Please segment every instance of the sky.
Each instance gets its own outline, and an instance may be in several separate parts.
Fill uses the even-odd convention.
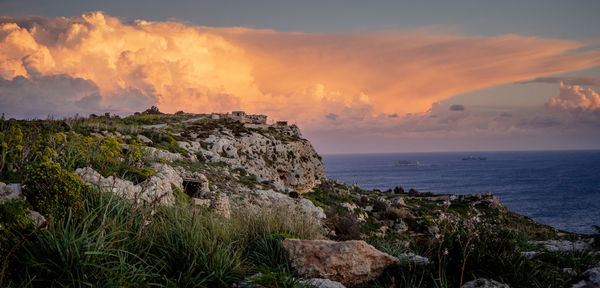
[[[514,150],[600,149],[600,28],[600,1],[216,1],[142,1],[0,0],[0,111],[8,117],[27,118],[63,117],[108,112],[124,115],[156,105],[164,112],[186,111],[200,113],[242,110],[296,123],[320,153],[377,153],[400,152]]]

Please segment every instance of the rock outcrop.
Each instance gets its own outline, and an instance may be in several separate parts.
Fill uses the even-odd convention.
[[[172,185],[182,190],[182,179],[177,172],[170,166],[165,164],[155,163],[151,167],[157,172],[155,176],[150,177],[145,181],[137,185],[130,181],[117,178],[113,176],[105,177],[91,168],[78,168],[75,172],[83,181],[89,184],[97,185],[105,191],[110,191],[128,199],[140,199],[148,202],[157,201],[164,204],[172,204],[174,201],[174,193]]]
[[[237,209],[247,209],[251,211],[257,212],[266,207],[273,208],[280,208],[292,212],[300,213],[317,221],[324,220],[326,216],[322,208],[315,206],[309,199],[299,199],[293,198],[286,194],[276,192],[272,190],[257,190],[248,191],[246,194],[238,195],[234,195],[236,196],[234,203]]]
[[[328,240],[308,240],[286,239],[282,241],[282,245],[289,253],[293,264],[298,267],[300,272],[308,277],[324,278],[342,283],[347,286],[355,286],[377,278],[378,278],[386,267],[400,261],[395,257],[391,256],[376,249],[362,240],[343,241],[339,242]]]
[[[585,278],[572,286],[572,288],[600,288],[600,266],[596,267],[594,267],[583,272],[582,275]]]
[[[224,217],[229,219],[231,215],[230,201],[228,196],[222,193],[211,193],[203,196],[206,198],[193,198],[193,203],[198,206],[214,209],[214,212]]]
[[[191,138],[190,142],[179,141],[177,145],[194,155],[202,154],[209,162],[224,162],[235,168],[242,168],[248,173],[256,175],[260,179],[280,182],[288,187],[303,193],[309,190],[326,178],[324,167],[321,158],[316,152],[309,141],[299,137],[299,131],[289,130],[284,134],[280,131],[272,129],[247,129],[242,132],[235,133],[224,126],[219,130],[215,130],[205,138],[199,137],[197,133],[189,132],[184,134]]]

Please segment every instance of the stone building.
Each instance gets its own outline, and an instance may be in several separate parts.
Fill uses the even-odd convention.
[[[255,124],[266,124],[267,120],[267,116],[265,115],[246,115],[246,122],[244,123]]]
[[[246,113],[243,111],[232,111],[232,112],[229,116],[229,118],[236,120],[242,123],[245,123],[246,121]]]

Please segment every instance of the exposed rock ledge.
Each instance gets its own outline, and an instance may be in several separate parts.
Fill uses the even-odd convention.
[[[239,195],[232,195],[234,207],[238,209],[248,209],[254,212],[258,212],[266,207],[276,207],[286,209],[287,211],[300,213],[317,221],[324,220],[326,216],[322,208],[315,206],[309,199],[295,199],[285,194],[276,192],[272,190],[250,190],[247,194]]]
[[[299,192],[304,192],[309,190],[326,178],[324,167],[320,157],[316,152],[308,140],[299,138],[292,141],[281,139],[267,133],[263,134],[249,131],[237,136],[224,127],[222,131],[215,131],[208,137],[204,139],[192,137],[192,142],[178,142],[179,146],[192,154],[201,154],[211,162],[224,162],[235,168],[244,168],[248,173],[256,175],[260,179],[266,179],[279,182]]]
[[[163,204],[170,204],[174,203],[174,194],[171,185],[175,185],[177,188],[182,189],[182,184],[183,180],[171,166],[164,164],[154,163],[151,167],[157,172],[155,176],[150,177],[145,181],[136,185],[132,182],[111,176],[105,178],[99,173],[89,167],[76,169],[75,173],[86,183],[100,186],[101,189],[115,193],[129,199],[138,199],[150,202],[156,200]]]

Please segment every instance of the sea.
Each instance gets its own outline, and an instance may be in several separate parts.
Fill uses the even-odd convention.
[[[538,222],[549,225],[563,231],[590,234],[597,232],[592,225],[600,225],[600,150],[586,151],[539,151],[416,153],[323,155],[326,172],[329,178],[349,184],[357,183],[362,189],[378,189],[382,191],[400,186],[407,192],[411,188],[421,192],[428,191],[434,193],[466,194],[491,192],[498,197],[503,204],[513,211],[529,217]]]

